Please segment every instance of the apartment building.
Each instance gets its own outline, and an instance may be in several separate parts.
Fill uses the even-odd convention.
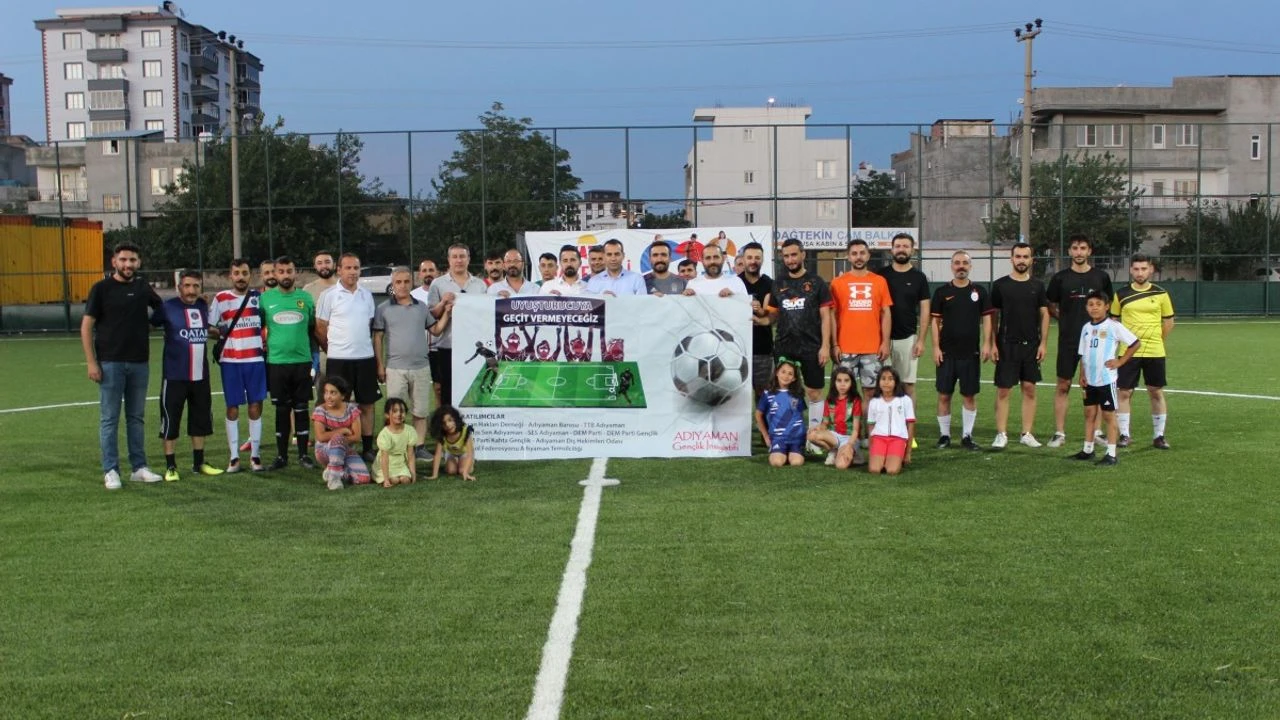
[[[641,201],[626,202],[617,190],[588,190],[583,193],[583,199],[577,203],[576,221],[578,230],[593,231],[624,229],[635,224],[645,213],[645,204]]]
[[[840,128],[838,138],[811,138],[806,125],[813,108],[781,106],[772,102],[763,107],[701,108],[694,111],[693,121],[711,124],[707,141],[700,138],[708,132],[699,128],[699,138],[689,152],[685,168],[686,219],[702,227],[756,225],[796,227],[846,227],[849,221],[850,149]]]
[[[1008,136],[1000,136],[993,119],[939,119],[930,126],[928,132],[911,132],[909,149],[891,155],[892,168],[899,186],[911,194],[913,207],[922,240],[976,243],[986,240],[993,198],[1002,198],[1006,180],[1005,171],[1009,151]]]
[[[57,10],[55,18],[34,21],[41,35],[46,96],[46,135],[49,142],[75,141],[132,131],[160,132],[163,137],[182,139],[227,132],[235,112],[253,116],[261,112],[261,59],[244,49],[242,40],[187,21],[182,11],[171,1],[159,6],[132,6]]]

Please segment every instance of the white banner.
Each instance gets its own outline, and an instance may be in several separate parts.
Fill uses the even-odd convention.
[[[626,258],[624,267],[643,274],[651,271],[646,250],[655,240],[663,240],[671,249],[671,272],[676,273],[678,262],[688,258],[700,263],[702,250],[707,244],[718,243],[726,256],[725,270],[732,272],[734,259],[743,245],[752,242],[760,242],[764,253],[763,272],[767,274],[773,266],[774,246],[769,240],[773,233],[770,226],[742,226],[732,227],[669,229],[623,229],[592,232],[568,231],[531,231],[524,234],[530,260],[531,278],[537,279],[537,258],[544,253],[550,253],[558,258],[562,245],[572,245],[578,248],[585,269],[588,248],[615,238],[623,243]]]
[[[543,296],[502,298],[460,295],[453,313],[453,403],[475,430],[476,458],[490,460],[616,457],[707,457],[744,456],[750,453],[753,416],[750,307],[745,298],[667,296],[575,297]]]
[[[918,228],[911,227],[899,228],[863,227],[849,230],[845,228],[778,228],[774,235],[776,247],[780,247],[783,240],[793,238],[801,240],[806,251],[813,250],[837,250],[844,251],[850,239],[864,239],[872,250],[891,250],[892,238],[899,233],[906,233],[919,240]]]

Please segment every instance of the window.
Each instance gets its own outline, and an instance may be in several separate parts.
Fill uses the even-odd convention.
[[[1097,143],[1097,125],[1084,125],[1077,127],[1077,147],[1094,147]]]
[[[1199,193],[1198,181],[1192,180],[1174,180],[1174,195],[1175,199],[1184,200],[1194,199]]]
[[[185,110],[190,108],[190,94],[184,91],[181,95],[181,108]]]
[[[102,204],[103,210],[109,212],[119,212],[122,208],[121,195],[116,194],[103,195]]]
[[[1120,147],[1124,145],[1124,126],[1119,124],[1112,124],[1107,127],[1104,137],[1104,145],[1110,147]]]
[[[754,184],[754,171],[744,171],[744,184]]]
[[[117,49],[122,47],[121,35],[115,33],[99,34],[96,37],[96,47],[100,49]]]
[[[99,79],[122,79],[126,77],[124,66],[120,64],[104,64],[98,66],[98,75]]]
[[[144,107],[163,107],[163,90],[146,90],[144,93]]]
[[[1161,197],[1165,196],[1165,181],[1161,180],[1153,180],[1151,183],[1151,196],[1156,197]]]
[[[754,128],[743,128],[743,142],[754,142]]]
[[[82,40],[80,32],[67,32],[62,34],[62,44],[64,50],[77,50],[82,48]]]
[[[181,182],[186,172],[186,168],[182,167],[173,168],[171,172],[171,182],[175,187],[175,191],[180,191]]]
[[[69,122],[66,127],[67,133],[67,138],[73,140],[85,138],[86,131],[84,122]]]
[[[836,170],[837,162],[834,160],[818,160],[816,163],[816,177],[820,179],[832,179],[836,177]]]
[[[190,76],[189,67],[187,63],[180,63],[180,75],[181,79],[185,82],[189,82]]]
[[[125,109],[125,97],[123,91],[115,90],[107,91],[93,91],[89,92],[90,110],[116,110]]]
[[[64,79],[73,80],[83,79],[83,66],[81,62],[64,63]]]
[[[103,155],[120,155],[120,140],[107,140],[102,142],[102,149]]]
[[[182,136],[185,137],[190,137],[192,136],[190,123],[184,121],[181,126]]]
[[[143,62],[143,77],[161,77],[162,71],[162,63],[158,60],[147,60]]]
[[[1161,124],[1151,126],[1152,136],[1151,144],[1154,149],[1165,149],[1165,125]]]
[[[836,202],[827,200],[829,201],[819,201],[817,205],[817,217],[823,219],[834,219],[837,215],[837,206]]]
[[[1261,136],[1256,134],[1251,136],[1250,149],[1250,160],[1261,160]]]
[[[99,136],[111,133],[124,132],[127,128],[124,120],[112,120],[110,121],[94,121],[90,123],[90,131],[92,135]]]
[[[755,213],[750,211],[744,213],[744,224],[754,224],[755,220]]]
[[[84,92],[70,92],[65,94],[65,105],[66,109],[83,109],[85,106]]]
[[[145,129],[149,131],[164,131],[164,120],[145,120]]]
[[[161,47],[161,32],[158,30],[144,30],[142,33],[142,47],[147,48],[157,48]]]
[[[1197,140],[1196,125],[1188,123],[1185,123],[1177,125],[1176,146],[1193,146],[1197,145]]]
[[[179,33],[179,47],[181,52],[186,53],[190,52],[189,36],[184,33]]]
[[[170,172],[169,168],[151,168],[151,195],[164,195],[166,186],[170,184],[171,180]]]

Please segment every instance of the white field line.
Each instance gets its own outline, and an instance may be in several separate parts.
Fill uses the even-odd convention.
[[[1164,393],[1169,394],[1177,394],[1201,396],[1270,401],[1280,401],[1280,396],[1275,396],[1252,394],[1230,393],[1211,391],[1205,391],[1165,388]],[[916,385],[920,386],[923,382],[932,382],[936,378],[930,377],[918,376]],[[1056,382],[1039,382],[1036,387],[1056,388]],[[990,380],[982,380],[982,384],[993,386],[994,382]],[[1139,386],[1134,392],[1146,392],[1145,387]],[[1079,390],[1078,384],[1073,380],[1072,386],[1073,390]]]
[[[55,409],[92,406],[99,405],[99,401],[96,400],[92,401],[88,401],[56,404],[18,408],[0,409],[0,414],[5,414],[38,411]],[[149,402],[158,400],[160,396],[150,396],[145,399]],[[214,396],[218,396],[224,393],[220,391],[210,393]]]
[[[550,624],[531,703],[525,720],[555,720],[559,718],[585,591],[587,570],[591,562],[598,514],[604,487],[618,484],[617,480],[604,478],[608,458],[596,458],[593,462],[587,479],[579,483],[585,487],[569,558],[565,568],[555,610]]]

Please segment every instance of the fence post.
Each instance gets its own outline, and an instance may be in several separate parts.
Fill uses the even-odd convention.
[[[480,138],[481,182],[481,217],[482,239],[482,262],[487,254],[487,173],[485,146],[486,130],[480,130]]]
[[[416,256],[414,250],[414,207],[412,135],[412,131],[407,131],[408,193],[408,247],[409,251],[408,260],[411,267],[416,267]]]
[[[274,258],[273,217],[273,208],[271,178],[270,148],[275,138],[274,128],[269,135],[263,136],[264,146],[264,159],[266,190],[266,204],[268,223],[267,229],[268,239],[268,257]]]
[[[66,236],[65,237],[66,220],[64,216],[64,191],[61,172],[60,155],[60,142],[54,141],[55,155],[55,166],[57,174],[58,207],[63,284],[64,324],[66,331],[71,332],[70,290],[67,269]]]
[[[778,127],[775,120],[775,124],[771,125],[772,165],[772,224],[775,234],[780,224],[778,195],[779,197],[778,168]]]
[[[1271,283],[1274,264],[1271,258],[1271,237],[1273,221],[1272,208],[1272,172],[1273,166],[1272,137],[1273,123],[1268,123],[1266,143],[1267,164],[1266,199],[1266,214],[1263,263],[1264,272],[1263,297],[1263,314],[1268,317],[1271,313],[1270,301],[1271,295]]]
[[[691,127],[693,143],[692,192],[693,211],[692,212],[692,225],[697,228],[698,225],[699,195],[698,191],[699,163],[698,154],[698,140],[697,125]],[[776,232],[776,222],[775,225],[775,234]]]
[[[1196,216],[1196,240],[1195,263],[1196,270],[1195,291],[1195,298],[1193,306],[1193,317],[1200,317],[1203,264],[1201,254],[1201,242],[1203,206],[1202,195],[1202,177],[1203,125],[1197,124],[1195,128],[1195,136],[1197,152],[1196,185],[1196,193],[1195,200],[1197,209]]]
[[[335,146],[337,157],[336,169],[337,191],[338,232],[339,240],[338,251],[340,256],[344,251],[344,226],[342,196],[342,167],[343,163],[342,136],[342,132],[339,128],[335,142]]]

